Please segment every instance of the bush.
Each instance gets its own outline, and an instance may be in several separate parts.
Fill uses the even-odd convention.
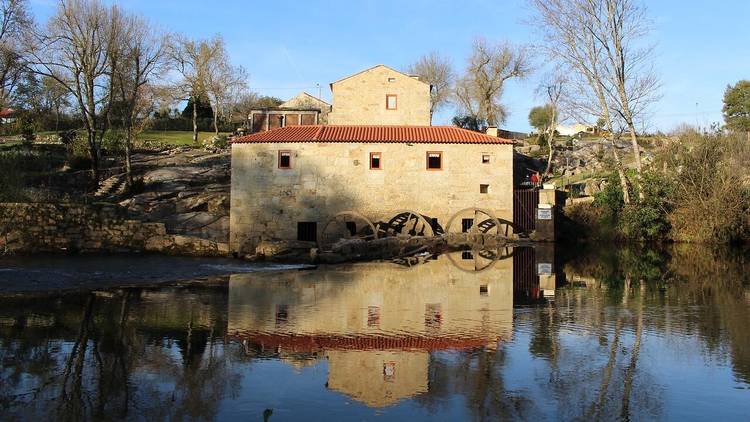
[[[101,150],[102,154],[111,156],[120,155],[124,154],[125,148],[125,133],[121,130],[114,129],[112,130],[108,130],[104,135],[101,142]]]
[[[221,150],[227,148],[228,144],[228,140],[227,136],[223,135],[218,135],[205,140],[202,142],[202,146],[205,150],[212,151],[216,151]]]
[[[643,204],[626,205],[619,214],[618,228],[621,237],[631,240],[647,241],[660,240],[665,239],[671,227],[664,212],[658,208]]]

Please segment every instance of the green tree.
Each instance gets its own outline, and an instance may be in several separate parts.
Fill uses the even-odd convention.
[[[724,95],[724,101],[723,112],[725,121],[728,128],[734,131],[746,133],[750,141],[750,80],[741,80],[733,86],[728,86]]]
[[[214,116],[213,110],[209,102],[206,98],[202,97],[198,97],[196,108],[196,117],[200,119],[212,119]],[[181,114],[185,118],[191,118],[193,113],[193,104],[194,100],[193,97],[189,97],[186,105]]]
[[[554,111],[554,107],[550,104],[546,104],[548,105],[534,107],[530,110],[528,118],[529,120],[529,124],[540,132],[547,130],[552,123]]]
[[[461,128],[483,133],[487,130],[488,124],[484,119],[479,118],[474,115],[462,115],[453,117],[452,121],[453,125]]]

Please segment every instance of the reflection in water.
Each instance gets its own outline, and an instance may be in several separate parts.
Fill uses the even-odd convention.
[[[361,264],[301,271],[232,275],[223,283],[207,286],[128,288],[78,293],[53,292],[0,297],[0,412],[9,419],[231,419],[243,416],[255,419],[368,419],[384,414],[392,418],[443,419],[554,418],[561,419],[744,418],[750,410],[747,392],[750,382],[750,275],[746,253],[686,247],[663,251],[599,248],[593,251],[556,251],[549,247],[491,251],[465,251],[432,259],[394,264]]]
[[[438,259],[429,263],[408,268],[378,264],[361,264],[333,268],[325,271],[305,271],[282,274],[232,275],[229,285],[228,335],[241,341],[251,355],[272,353],[289,362],[311,359],[327,359],[329,368],[328,387],[346,394],[371,406],[384,406],[427,391],[429,353],[441,350],[462,350],[476,348],[495,349],[499,341],[510,339],[512,333],[513,261],[509,259],[496,262],[491,270],[478,272],[457,271],[449,259]]]

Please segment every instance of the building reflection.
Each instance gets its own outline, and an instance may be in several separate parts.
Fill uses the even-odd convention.
[[[371,263],[279,274],[245,274],[232,276],[229,285],[228,314],[228,335],[242,342],[247,353],[278,357],[298,367],[325,358],[328,363],[328,387],[373,407],[387,406],[408,397],[427,392],[430,352],[447,350],[496,349],[500,342],[508,341],[512,335],[513,299],[517,289],[514,285],[516,259],[511,251],[457,252],[412,267]],[[539,280],[528,280],[529,296],[539,292]]]

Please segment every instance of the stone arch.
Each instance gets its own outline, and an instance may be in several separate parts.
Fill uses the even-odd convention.
[[[330,217],[323,226],[318,237],[318,248],[322,249],[324,245],[323,239],[327,230],[332,223],[342,217],[347,216],[351,217],[354,219],[364,221],[369,228],[372,234],[364,235],[360,238],[367,240],[378,239],[379,237],[378,231],[375,225],[365,216],[353,210],[348,210],[346,211],[340,212]]]

